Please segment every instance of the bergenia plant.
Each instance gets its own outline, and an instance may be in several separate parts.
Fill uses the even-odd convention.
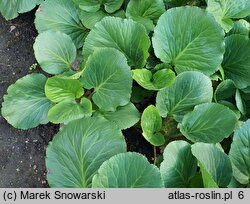
[[[47,178],[50,187],[100,187],[111,188],[128,187],[134,188],[157,187],[242,187],[250,185],[250,102],[250,49],[249,30],[250,0],[244,0],[84,0],[47,0],[33,2],[41,4],[36,13],[35,23],[38,33],[34,46],[35,56],[43,71],[25,76],[9,87],[2,106],[2,115],[14,127],[24,130],[51,122],[62,126],[48,146],[46,153]],[[134,127],[153,146],[155,157],[153,161],[138,153],[127,151],[123,130]],[[12,17],[21,10],[19,3]]]

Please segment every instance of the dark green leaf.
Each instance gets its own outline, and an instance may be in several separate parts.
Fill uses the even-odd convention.
[[[86,89],[90,89],[94,88],[93,100],[98,107],[103,110],[108,111],[115,111],[118,106],[123,106],[128,104],[130,100],[132,85],[132,74],[126,60],[125,56],[120,52],[112,48],[105,48],[97,51],[89,57],[82,75],[81,81]],[[107,60],[111,57],[112,55],[112,60]]]
[[[203,74],[199,72],[194,71],[185,72],[180,74],[176,77],[175,83],[171,86],[164,89],[158,92],[156,100],[156,105],[162,117],[166,117],[167,115],[174,116],[179,122],[178,118],[182,118],[185,114],[193,109],[195,105],[212,101],[213,91],[211,80]]]
[[[59,32],[50,31],[46,31],[46,32],[41,33],[36,39],[34,46],[35,55],[38,62],[43,70],[51,74],[59,74],[63,72],[68,71],[71,67],[72,64],[76,58],[76,48],[73,42],[69,36],[63,33]]]
[[[194,142],[216,143],[220,142],[225,138],[226,138],[233,132],[236,125],[237,119],[235,113],[226,106],[219,104],[212,103],[208,104],[202,104],[195,107],[193,111],[185,115],[181,123],[178,125],[182,134],[190,140]]]
[[[72,39],[75,44],[76,47],[79,48],[83,46],[84,41],[87,34],[87,29],[84,27],[79,18],[79,10],[72,0],[45,0],[40,6],[36,13],[35,25],[39,33],[41,33],[48,30],[59,31],[69,35]]]
[[[53,103],[46,98],[44,88],[47,79],[44,75],[40,74],[32,74],[24,77],[20,79],[14,84],[9,87],[7,91],[7,95],[3,96],[4,100],[1,111],[4,118],[12,125],[17,128],[24,129],[34,128],[40,124],[44,124],[48,123],[48,113],[49,109],[53,106]]]
[[[224,52],[224,34],[223,30],[209,13],[197,7],[190,7],[180,7],[167,10],[160,18],[154,31],[153,41],[153,45],[156,56],[166,63],[169,63],[174,66],[177,73],[180,73],[185,71],[196,70],[200,71],[207,75],[211,75],[217,71],[222,61]]]
[[[114,48],[122,52],[126,56],[129,65],[138,68],[142,68],[146,64],[146,60],[149,55],[148,50],[150,45],[150,41],[148,36],[147,36],[145,28],[141,25],[131,20],[123,19],[115,17],[105,17],[102,21],[98,22],[95,26],[91,31],[86,39],[83,49],[83,55],[85,60],[97,49],[109,47],[110,48]]]
[[[231,35],[225,39],[226,45],[226,51],[224,57],[224,59],[222,64],[223,70],[224,68],[226,78],[233,80],[236,86],[241,89],[245,88],[250,85],[250,54],[249,56],[250,50],[250,41],[248,37],[247,36],[239,35]]]
[[[228,34],[230,35],[234,34],[238,34],[242,35],[249,36],[250,26],[250,24],[246,21],[242,19],[241,20],[234,22],[234,26],[230,31]]]
[[[226,80],[221,82],[217,87],[215,91],[214,96],[216,102],[226,99],[230,98],[232,96],[236,93],[236,89],[235,85],[233,81],[229,79]]]
[[[122,153],[126,151],[126,144],[123,136],[121,132],[114,124],[107,121],[106,119],[98,117],[90,117],[70,122],[69,124],[62,128],[49,145],[46,152],[46,166],[49,171],[47,177],[50,187],[55,188],[63,188],[61,187],[70,188],[81,188],[91,187],[92,179],[103,162],[107,160],[111,157],[119,153]]]
[[[195,174],[196,172],[197,166],[197,162],[196,158],[192,155],[191,150],[191,145],[188,143],[184,141],[175,141],[168,144],[163,153],[164,159],[160,167],[160,171],[166,188],[185,188],[189,187],[191,179]]]
[[[146,27],[146,29],[150,31],[154,29],[154,22],[157,22],[158,18],[165,12],[165,6],[163,2],[163,0],[130,0],[128,6],[127,5],[126,15],[127,17],[132,19],[142,24]]]
[[[202,174],[203,179],[204,187],[209,188],[215,188],[219,186],[224,187],[225,187],[230,183],[232,176],[232,166],[229,157],[220,149],[213,144],[197,143],[193,145],[192,146],[192,152],[194,156],[198,159]]]
[[[41,3],[43,1],[41,0],[1,0],[0,3],[0,13],[8,20],[12,19],[17,17],[19,13],[24,13],[29,11],[33,9],[36,5]]]
[[[232,162],[233,166],[233,175],[236,179],[238,181],[243,184],[249,184],[250,182],[250,120],[247,120],[240,128],[236,130],[234,135],[233,140],[229,154],[229,156]]]

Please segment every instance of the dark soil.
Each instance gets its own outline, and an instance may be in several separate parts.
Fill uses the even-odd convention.
[[[22,131],[14,128],[8,124],[4,118],[0,114],[0,187],[47,187],[46,176],[46,170],[44,161],[45,149],[48,143],[48,142],[58,129],[57,126],[51,125],[52,124],[42,126],[26,131]],[[0,108],[2,103],[3,97],[9,85],[13,83],[18,79],[30,73],[29,67],[36,62],[33,53],[33,45],[35,37],[37,34],[34,27],[34,13],[28,13],[30,14],[25,14],[16,19],[11,21],[7,21],[0,17]]]
[[[10,187],[15,188],[24,187],[48,187],[46,180],[45,153],[46,147],[53,136],[58,130],[58,126],[52,124],[44,125],[25,131],[20,130],[13,128],[0,114],[0,187]],[[33,45],[35,38],[37,35],[34,25],[34,12],[23,14],[16,19],[11,21],[6,21],[0,15],[0,109],[3,100],[3,96],[6,92],[9,85],[13,84],[18,79],[32,72],[41,72],[41,69],[30,70],[30,66],[36,63],[33,51]],[[153,148],[142,136],[136,129],[132,128],[131,129],[123,131],[127,142],[128,151],[135,151],[144,154],[152,163],[153,155]]]

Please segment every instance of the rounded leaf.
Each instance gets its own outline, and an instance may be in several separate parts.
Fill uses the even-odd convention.
[[[160,170],[163,181],[166,188],[185,188],[190,187],[191,178],[195,175],[197,167],[197,162],[196,158],[192,155],[191,149],[191,145],[188,143],[184,141],[176,141],[169,143],[166,147],[163,154],[164,159],[162,163],[161,162]]]
[[[117,50],[110,48],[105,48],[97,51],[89,57],[82,75],[81,81],[83,85],[86,89],[90,89],[94,88],[93,100],[98,107],[103,110],[108,111],[115,111],[118,106],[123,106],[129,103],[131,94],[132,84],[132,75],[130,69],[128,65],[125,57],[122,53]],[[112,55],[112,60],[106,60],[111,57]]]
[[[208,188],[221,187],[226,187],[230,182],[232,178],[232,166],[229,157],[220,149],[213,144],[197,143],[193,145],[191,149],[193,154],[198,160],[201,170],[203,179],[204,187]]]
[[[145,28],[141,25],[131,20],[114,17],[106,17],[96,24],[95,27],[91,30],[85,41],[83,49],[83,55],[85,60],[97,49],[109,47],[110,48],[114,48],[122,52],[126,56],[129,65],[138,68],[142,68],[146,64],[146,60],[149,55],[148,50],[150,45],[150,41],[148,36],[147,36]]]
[[[79,10],[72,0],[45,0],[40,6],[36,13],[35,26],[39,33],[41,33],[48,30],[56,31],[60,31],[70,36],[75,44],[76,47],[79,48],[83,46],[84,41],[87,34],[87,29],[84,27],[79,18]]]
[[[141,126],[143,131],[143,135],[147,141],[151,143],[152,145],[157,146],[163,145],[165,141],[164,136],[160,133],[158,132],[161,130],[162,126],[162,120],[160,115],[156,107],[152,105],[149,105],[144,111],[142,115],[141,122]]]
[[[233,80],[236,86],[241,89],[245,88],[250,85],[250,54],[249,56],[250,50],[250,41],[248,37],[247,36],[239,35],[231,35],[225,39],[226,45],[226,50],[223,61],[222,66],[224,70],[226,79],[227,78]]]
[[[129,18],[133,19],[133,20],[143,24],[147,29],[148,30],[153,30],[154,28],[154,22],[156,22],[161,15],[165,12],[165,6],[163,0],[130,0],[127,6],[126,12],[126,16]]]
[[[17,17],[19,13],[23,13],[27,12],[31,10],[38,4],[42,2],[42,0],[1,0],[0,3],[0,12],[3,16],[4,18],[8,20],[13,19]]]
[[[140,85],[144,88],[148,90],[159,90],[171,85],[172,85],[175,79],[175,73],[170,69],[162,69],[155,72],[157,73],[151,74],[153,73],[149,70],[145,69],[136,69],[134,70],[133,71],[133,79]]]
[[[63,123],[65,124],[71,121],[83,118],[84,117],[88,117],[92,115],[92,105],[91,101],[86,98],[82,98],[80,104],[76,103],[76,101],[72,100],[66,100],[59,103],[54,106],[49,110],[48,115],[49,121],[54,123],[56,124]]]
[[[229,154],[229,156],[232,162],[233,168],[233,175],[236,179],[238,181],[243,184],[249,184],[250,178],[250,120],[247,120],[240,128],[235,131],[232,144],[231,143],[231,148]]]
[[[117,108],[116,111],[110,112],[112,111],[100,111],[100,114],[108,120],[111,121],[115,122],[117,126],[121,129],[126,129],[131,127],[135,124],[140,120],[140,114],[136,107],[132,104],[134,103],[129,103],[129,104]]]
[[[241,19],[242,20],[236,21],[234,22],[234,26],[230,31],[228,34],[230,35],[234,34],[238,34],[246,36],[249,36],[250,27],[250,23],[245,20]]]
[[[93,179],[93,183],[92,187],[97,188],[162,188],[163,186],[161,178],[160,173],[157,167],[149,163],[146,158],[142,155],[134,152],[127,152],[129,153],[124,153],[114,156],[102,164],[98,172]]]
[[[176,77],[175,83],[171,86],[159,91],[157,95],[156,102],[156,106],[160,113],[162,117],[166,117],[168,115],[173,115],[176,120],[180,121],[185,114],[193,109],[195,105],[212,101],[213,94],[213,90],[211,81],[208,77],[203,74],[199,72],[194,71],[185,72],[180,74]]]
[[[193,111],[185,115],[182,121],[179,125],[181,133],[186,137],[193,142],[216,143],[221,142],[225,138],[226,138],[233,132],[237,122],[237,118],[235,113],[226,106],[219,104],[212,103],[208,104],[202,104],[195,107]]]
[[[217,21],[226,31],[227,32],[233,27],[233,23],[232,19],[235,19],[247,17],[250,13],[250,5],[249,0],[208,0],[207,3],[207,10],[214,16]]]
[[[76,58],[76,48],[73,42],[69,36],[63,33],[59,32],[50,31],[46,31],[46,32],[41,33],[36,39],[34,46],[34,50],[36,59],[44,71],[51,74],[59,74],[63,72],[68,71],[71,67],[72,64]]]
[[[49,78],[46,83],[45,88],[46,97],[52,101],[56,103],[60,102],[66,99],[74,99],[79,98],[83,95],[84,91],[81,84],[78,80],[72,79],[63,78],[55,77],[51,77],[53,78]]]
[[[17,128],[24,129],[34,128],[40,124],[44,124],[48,123],[48,113],[49,109],[53,106],[52,102],[46,98],[44,88],[47,79],[44,75],[40,74],[30,74],[16,81],[16,83],[10,86],[7,91],[7,95],[4,96],[4,101],[2,104],[2,110],[1,108],[2,115],[11,125]]]
[[[190,7],[180,7],[167,10],[160,18],[154,31],[153,41],[153,45],[156,56],[166,63],[170,63],[174,66],[177,73],[193,70],[198,70],[207,75],[211,75],[217,71],[223,59],[224,47],[224,34],[223,30],[209,13],[197,7]]]
[[[50,143],[46,151],[46,165],[48,172],[47,177],[50,187],[55,188],[67,187],[68,188],[78,188],[82,187],[84,188],[91,187],[92,179],[103,162],[107,160],[111,157],[119,153],[122,153],[126,151],[126,144],[123,136],[121,132],[114,124],[109,122],[105,119],[100,117],[90,117],[70,122],[69,124],[63,127]]]

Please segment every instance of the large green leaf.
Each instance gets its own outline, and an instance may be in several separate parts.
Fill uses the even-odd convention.
[[[197,167],[197,162],[196,158],[192,155],[191,150],[191,145],[188,143],[184,141],[174,141],[167,145],[165,149],[163,154],[164,158],[163,162],[161,163],[160,170],[162,178],[164,182],[166,188],[186,188],[190,186],[190,182],[192,177],[195,175]]]
[[[1,0],[0,3],[0,13],[8,20],[12,19],[17,17],[19,13],[24,13],[29,11],[33,9],[36,5],[41,3],[44,0]]]
[[[152,72],[150,70],[144,69],[136,69],[132,71],[133,75],[133,79],[140,85],[144,88],[150,90],[159,90],[171,85],[172,85],[175,79],[175,73],[170,69],[163,69],[156,71],[153,75]]]
[[[86,39],[83,49],[83,55],[85,60],[96,50],[102,48],[111,47],[109,48],[114,48],[122,52],[126,57],[130,66],[137,68],[141,68],[144,66],[149,55],[148,50],[150,45],[150,41],[148,36],[147,36],[145,28],[141,25],[131,20],[123,19],[115,17],[105,17],[102,21],[98,22],[95,26],[90,32]]]
[[[74,99],[79,98],[83,95],[84,91],[81,84],[78,80],[73,79],[69,79],[56,77],[52,77],[47,80],[45,87],[45,91],[47,98],[56,103],[60,102],[66,99]]]
[[[156,22],[161,15],[165,12],[165,4],[164,6],[163,0],[130,0],[127,6],[126,12],[126,16],[138,22],[143,24],[147,29],[148,30],[153,30],[154,28],[154,22]]]
[[[223,61],[222,66],[224,70],[226,78],[232,79],[237,87],[241,89],[250,86],[250,54],[249,56],[250,50],[250,41],[248,37],[247,36],[239,35],[231,35],[225,39],[226,43],[226,50]]]
[[[138,122],[140,118],[140,114],[136,107],[131,103],[128,104],[117,108],[116,111],[110,112],[112,111],[100,111],[100,115],[101,113],[107,120],[115,122],[117,126],[121,129],[126,129],[131,127]]]
[[[194,156],[198,159],[202,174],[203,179],[204,187],[208,188],[212,188],[220,186],[221,187],[225,187],[230,183],[232,176],[232,166],[229,157],[220,149],[213,144],[197,143],[193,145],[192,145],[191,149]]]
[[[63,123],[65,124],[71,121],[83,118],[84,117],[88,117],[92,115],[92,105],[91,101],[86,98],[82,98],[79,104],[76,101],[72,100],[66,100],[59,103],[54,106],[49,110],[48,115],[49,121],[54,123],[56,124]]]
[[[250,181],[250,120],[247,120],[240,128],[235,131],[232,144],[231,143],[231,148],[229,154],[229,156],[232,162],[233,166],[233,175],[236,179],[238,181],[243,184],[248,184]]]
[[[17,128],[24,129],[34,128],[40,124],[44,124],[48,123],[48,113],[49,109],[53,106],[52,102],[46,98],[44,88],[47,79],[44,75],[40,74],[32,74],[24,77],[20,79],[14,84],[9,87],[7,91],[7,95],[4,96],[4,101],[2,105],[2,110],[1,108],[2,115],[11,125]]]
[[[224,50],[224,34],[223,30],[209,13],[197,7],[186,7],[180,7],[167,10],[160,18],[154,31],[153,41],[153,45],[156,56],[164,62],[169,63],[174,66],[177,73],[179,73],[190,70],[198,70],[209,76],[217,71],[222,61]]]
[[[155,146],[159,146],[164,144],[165,140],[163,134],[160,133],[160,131],[162,127],[162,120],[160,115],[156,107],[152,105],[149,105],[144,111],[142,115],[141,122],[141,126],[143,131],[143,135],[145,139],[153,145]]]
[[[123,106],[129,103],[131,94],[132,84],[132,74],[126,60],[125,56],[120,52],[112,48],[106,48],[98,50],[93,54],[89,57],[82,75],[81,81],[86,89],[90,89],[94,88],[93,100],[98,107],[103,110],[108,111],[115,111],[118,106]],[[112,55],[112,60],[106,60],[111,57]]]
[[[50,187],[66,187],[70,188],[75,187],[91,187],[92,178],[96,173],[102,163],[118,153],[122,153],[126,151],[126,144],[123,136],[121,132],[114,124],[109,122],[105,119],[100,117],[91,117],[73,121],[71,122],[60,130],[60,132],[53,138],[48,147],[46,153],[46,166],[48,170],[48,173],[47,177]]]
[[[40,6],[40,7],[36,13],[35,25],[39,33],[41,33],[48,30],[59,31],[69,35],[72,39],[75,44],[76,47],[79,48],[83,45],[85,38],[87,34],[87,30],[82,24],[79,18],[79,10],[72,0],[45,0]]]
[[[59,74],[70,69],[72,64],[76,58],[76,48],[73,42],[69,36],[65,34],[60,32],[51,31],[47,31],[42,33],[36,38],[36,40],[34,46],[34,50],[36,58],[42,69],[47,72],[51,74]]]
[[[212,101],[213,91],[211,80],[203,74],[199,72],[193,71],[188,71],[190,72],[185,72],[178,75],[174,84],[171,86],[159,91],[157,95],[156,101],[156,105],[162,117],[166,117],[168,115],[173,116],[179,121],[187,112],[193,110],[194,106],[202,103],[210,102]]]
[[[232,19],[235,19],[247,17],[250,13],[250,4],[249,0],[208,0],[207,5],[207,9],[210,13],[214,15],[215,18],[220,24],[227,32],[233,27],[233,23]]]
[[[94,176],[93,181],[93,187],[96,188],[160,188],[164,186],[161,179],[160,173],[156,166],[150,164],[144,156],[140,154],[133,152],[129,152],[127,153],[119,154],[111,158],[107,161],[103,163],[98,171],[98,173]]]
[[[234,112],[224,105],[212,103],[208,104],[202,104],[195,107],[193,111],[185,115],[182,121],[179,125],[181,131],[183,135],[193,142],[216,143],[220,142],[231,134],[236,126],[237,118]]]
[[[122,5],[124,0],[72,0],[77,4],[78,4],[81,9],[88,12],[96,12],[102,7],[100,6],[104,6],[104,8],[108,13],[112,13],[119,9]]]

